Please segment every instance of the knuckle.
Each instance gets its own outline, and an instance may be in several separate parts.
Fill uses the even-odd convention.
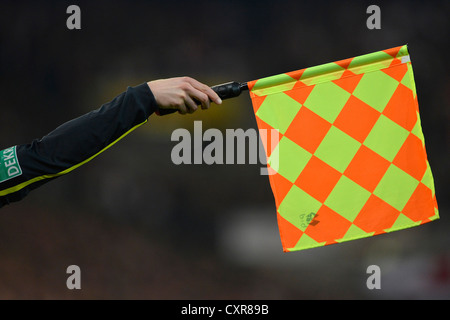
[[[180,82],[179,88],[184,91],[186,91],[188,88],[188,84],[186,82],[182,82],[181,84]]]
[[[201,96],[202,101],[206,104],[209,103],[209,96],[207,94],[203,93]]]
[[[181,90],[178,94],[178,101],[183,104],[186,99],[188,95],[185,89],[181,88]]]

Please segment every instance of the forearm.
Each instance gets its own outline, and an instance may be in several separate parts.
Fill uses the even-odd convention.
[[[11,202],[20,200],[32,190],[48,181],[72,171],[100,154],[137,127],[146,122],[148,118],[157,108],[155,99],[147,84],[145,83],[135,87],[130,87],[123,93],[96,110],[63,124],[41,139],[37,139],[28,144],[19,145],[5,150],[4,156],[0,158],[0,183],[0,207]]]

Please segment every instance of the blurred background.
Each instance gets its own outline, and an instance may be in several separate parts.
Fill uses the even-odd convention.
[[[434,176],[441,219],[415,228],[355,241],[292,253],[283,253],[278,232],[275,204],[267,176],[260,175],[260,165],[174,165],[171,161],[171,133],[177,128],[193,129],[194,120],[202,120],[203,129],[256,128],[250,98],[245,94],[210,109],[189,115],[151,116],[149,123],[135,131],[99,157],[70,174],[43,186],[18,203],[2,208],[0,214],[0,299],[450,299],[449,167],[450,73],[448,60],[450,28],[450,1],[444,1],[224,1],[13,1],[1,0],[0,5],[0,149],[42,137],[62,123],[98,107],[132,86],[154,79],[188,75],[210,85],[236,80],[242,82],[407,44],[411,53],[428,156]],[[375,3],[381,8],[381,30],[368,30],[366,7]],[[81,30],[68,30],[66,8],[75,3],[81,8]],[[81,290],[68,290],[66,268],[73,263],[81,268]],[[367,267],[374,264],[381,268],[381,290],[367,289]]]

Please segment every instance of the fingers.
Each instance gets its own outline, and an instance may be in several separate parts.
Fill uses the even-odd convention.
[[[181,114],[192,113],[196,111],[200,105],[202,109],[209,109],[211,101],[221,105],[222,102],[219,96],[208,86],[190,77],[180,77],[178,78],[174,78],[150,81],[148,85],[154,95],[159,108],[164,109],[176,109]]]
[[[223,102],[222,101],[215,91],[213,90],[208,86],[192,78],[188,77],[184,77],[187,82],[191,84],[194,88],[203,93],[206,95],[201,101],[202,102],[208,102],[208,108],[209,106],[209,101],[213,101],[217,104],[221,104]]]
[[[184,104],[180,106],[179,111],[180,114],[192,113],[195,112],[198,108],[197,104],[194,101],[189,95],[186,95],[185,99],[184,97]]]
[[[208,109],[210,106],[210,102],[211,102],[210,98],[205,92],[189,83],[189,84],[186,91],[188,99],[186,100],[188,108],[192,107],[193,108],[195,107],[191,104],[191,100],[195,106],[200,105],[202,109]],[[194,112],[197,109],[195,108]],[[204,90],[206,89],[201,88]]]
[[[180,106],[179,113],[183,114],[195,112],[198,108],[198,105],[200,105],[202,109],[209,109],[211,100],[217,104],[221,104],[223,102],[218,95],[208,86],[192,78],[188,77],[182,77],[180,87],[186,94],[184,97],[184,105]]]

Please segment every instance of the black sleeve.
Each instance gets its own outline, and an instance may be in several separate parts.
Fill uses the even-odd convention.
[[[145,123],[150,115],[157,110],[157,104],[148,84],[144,83],[135,87],[128,87],[126,91],[97,109],[63,124],[41,139],[37,139],[28,144],[14,146],[0,151],[0,207],[23,198],[32,190],[53,179],[70,172],[97,156],[139,126]]]

